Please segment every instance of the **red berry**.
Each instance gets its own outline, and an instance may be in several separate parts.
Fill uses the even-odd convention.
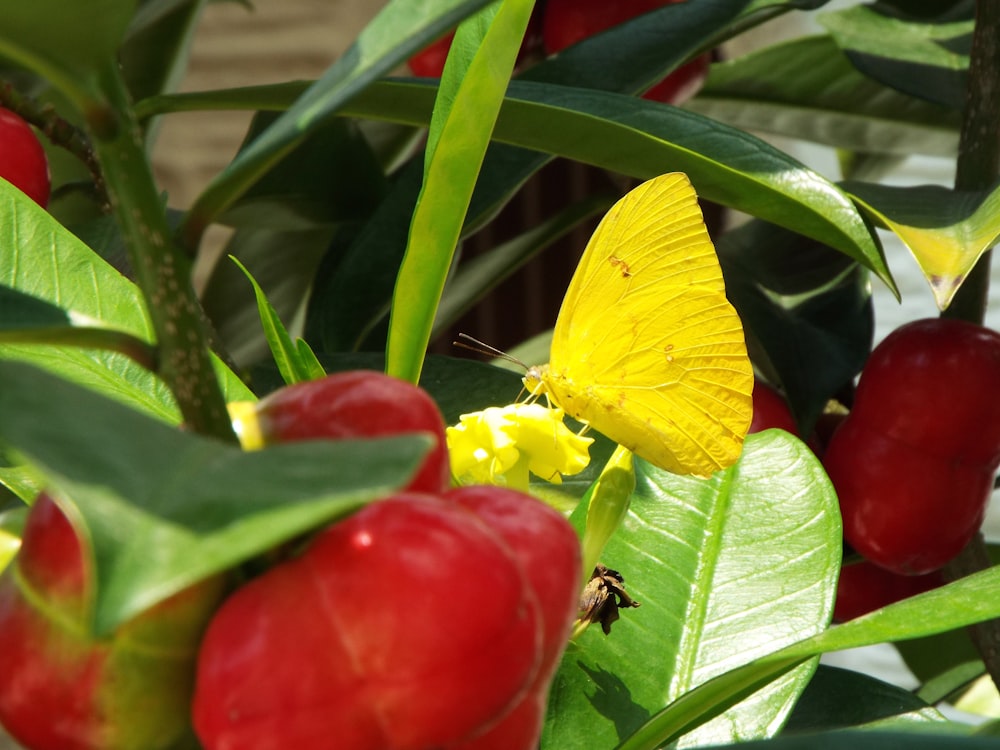
[[[594,35],[625,22],[637,16],[682,0],[548,0],[543,23],[543,43],[546,54],[553,54]],[[710,53],[705,53],[677,69],[647,91],[643,98],[673,104],[680,104],[693,96],[699,90],[707,75],[711,57]]]
[[[0,724],[25,747],[34,750],[114,750],[130,748],[167,748],[188,730],[196,647],[206,622],[219,597],[222,581],[214,579],[194,586],[139,615],[106,639],[97,639],[89,633],[85,615],[88,605],[90,573],[76,531],[50,497],[41,495],[28,514],[21,551],[0,579],[0,704]]]
[[[581,556],[578,536],[563,516],[534,498],[515,491],[485,486],[467,486],[446,493],[445,498],[469,509],[506,541],[520,561],[540,604],[543,623],[542,659],[539,671],[527,695],[504,719],[485,734],[459,746],[454,750],[531,750],[537,748],[545,715],[549,688],[567,643],[578,610],[581,585]]]
[[[944,579],[939,571],[917,576],[901,575],[884,569],[866,560],[842,566],[837,591],[833,619],[838,622],[850,620],[902,600],[933,589],[943,585]]]
[[[771,428],[777,428],[798,436],[798,428],[787,403],[782,395],[776,390],[762,381],[755,379],[753,389],[752,398],[753,414],[748,433],[754,433]]]
[[[454,37],[454,31],[432,43],[411,57],[408,61],[408,65],[413,74],[417,76],[437,78],[441,76],[452,41]]]
[[[913,322],[896,330],[873,351],[859,381],[853,409],[832,436],[822,460],[838,494],[847,542],[865,558],[902,575],[927,573],[948,563],[973,536],[980,526],[992,492],[993,478],[1000,459],[1000,348],[1000,334],[963,321],[936,319]]]
[[[454,745],[489,726],[519,702],[531,686],[541,662],[542,638],[539,603],[522,565],[502,537],[460,505],[431,496],[405,493],[371,504],[317,535],[302,556],[278,565],[232,594],[213,619],[200,652],[194,711],[195,728],[206,750],[276,748],[328,748],[333,744],[344,750],[413,750]]]
[[[342,439],[386,436],[421,432],[431,435],[437,442],[406,490],[438,493],[450,486],[450,471],[443,418],[434,400],[419,387],[376,371],[361,370],[331,374],[322,378],[285,387],[271,394],[255,406],[260,435],[265,444],[289,442],[312,439]]]
[[[14,112],[0,108],[0,176],[17,187],[44,208],[48,202],[51,186],[47,159],[44,149],[30,126]]]

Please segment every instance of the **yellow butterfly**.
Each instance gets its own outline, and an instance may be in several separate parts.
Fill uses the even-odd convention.
[[[586,248],[563,301],[554,331],[549,364],[530,368],[523,382],[532,395],[545,394],[566,412],[659,467],[677,473],[706,475],[732,464],[739,457],[752,414],[751,398],[753,376],[740,319],[726,297],[721,269],[690,182],[684,173],[670,173],[643,183],[620,199],[601,221]]]

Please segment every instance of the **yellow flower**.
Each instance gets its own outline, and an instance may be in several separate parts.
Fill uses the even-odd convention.
[[[461,415],[459,425],[447,427],[447,439],[453,476],[462,484],[491,484],[527,490],[529,472],[553,483],[560,483],[563,475],[571,475],[582,471],[589,464],[589,446],[594,440],[576,434],[563,423],[564,411],[534,403],[514,403],[503,407],[490,407],[482,411]]]

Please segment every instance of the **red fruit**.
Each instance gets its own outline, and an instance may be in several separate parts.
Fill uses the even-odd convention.
[[[884,569],[868,561],[864,561],[843,565],[838,583],[833,619],[838,622],[850,620],[902,600],[933,589],[943,585],[944,579],[939,571],[917,576],[900,575]]]
[[[0,108],[0,176],[17,187],[44,208],[48,202],[51,186],[48,164],[44,149],[30,126],[14,112]]]
[[[543,23],[543,43],[546,54],[553,54],[594,35],[625,22],[637,16],[682,0],[548,0]],[[677,69],[647,91],[643,98],[673,104],[680,104],[693,96],[699,90],[707,75],[711,57],[710,53],[705,53]]]
[[[312,439],[342,439],[386,436],[421,432],[431,435],[437,442],[406,490],[436,493],[450,487],[450,471],[443,418],[434,400],[419,387],[376,371],[360,370],[332,374],[322,378],[285,387],[271,394],[255,405],[256,425],[244,422],[241,427],[248,433],[257,433],[264,444],[281,443]],[[252,446],[256,441],[251,437],[247,442]]]
[[[467,486],[445,493],[446,499],[470,510],[506,541],[528,573],[529,581],[541,606],[543,637],[541,665],[527,695],[501,722],[486,733],[456,748],[462,750],[532,750],[538,746],[545,714],[549,688],[567,643],[578,610],[581,585],[581,553],[577,534],[562,515],[535,499],[515,491],[485,486]]]
[[[926,319],[912,322],[895,330],[878,345],[866,364],[856,392],[853,411],[862,415],[869,424],[879,424],[883,433],[933,454],[996,467],[1000,464],[1000,399],[995,397],[1000,391],[1000,333],[981,326],[956,319]]]
[[[39,497],[28,515],[20,552],[0,580],[0,723],[25,747],[34,750],[152,750],[169,747],[188,731],[196,647],[206,623],[221,594],[221,580],[212,579],[180,593],[136,617],[108,638],[99,640],[89,634],[85,617],[88,605],[90,573],[78,536],[64,514],[46,494]]]
[[[832,437],[822,460],[839,497],[846,541],[861,555],[887,569],[902,574],[922,574],[938,569],[954,557],[978,530],[993,490],[993,477],[1000,462],[1000,406],[995,395],[1000,392],[1000,334],[962,321],[936,319],[913,322],[894,331],[873,351],[859,381],[853,408]]]
[[[455,32],[451,32],[426,47],[408,60],[408,65],[412,73],[417,76],[437,78],[441,76]]]
[[[449,747],[485,730],[521,700],[535,678],[541,661],[542,637],[539,603],[524,568],[504,539],[466,509],[437,497],[406,493],[370,505],[319,533],[302,556],[278,565],[232,594],[213,619],[201,648],[193,713],[196,731],[206,750],[337,747],[346,750],[416,750]]]
[[[784,397],[776,390],[760,380],[755,379],[752,396],[753,417],[747,433],[754,433],[771,428],[777,428],[798,436],[798,427]]]

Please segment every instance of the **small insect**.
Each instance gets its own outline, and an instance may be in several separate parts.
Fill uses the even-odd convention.
[[[623,576],[617,571],[598,563],[581,595],[578,619],[579,626],[585,627],[591,623],[599,622],[605,635],[610,633],[612,624],[620,618],[619,610],[623,608],[634,608],[640,606],[640,603],[631,598],[625,590]]]

